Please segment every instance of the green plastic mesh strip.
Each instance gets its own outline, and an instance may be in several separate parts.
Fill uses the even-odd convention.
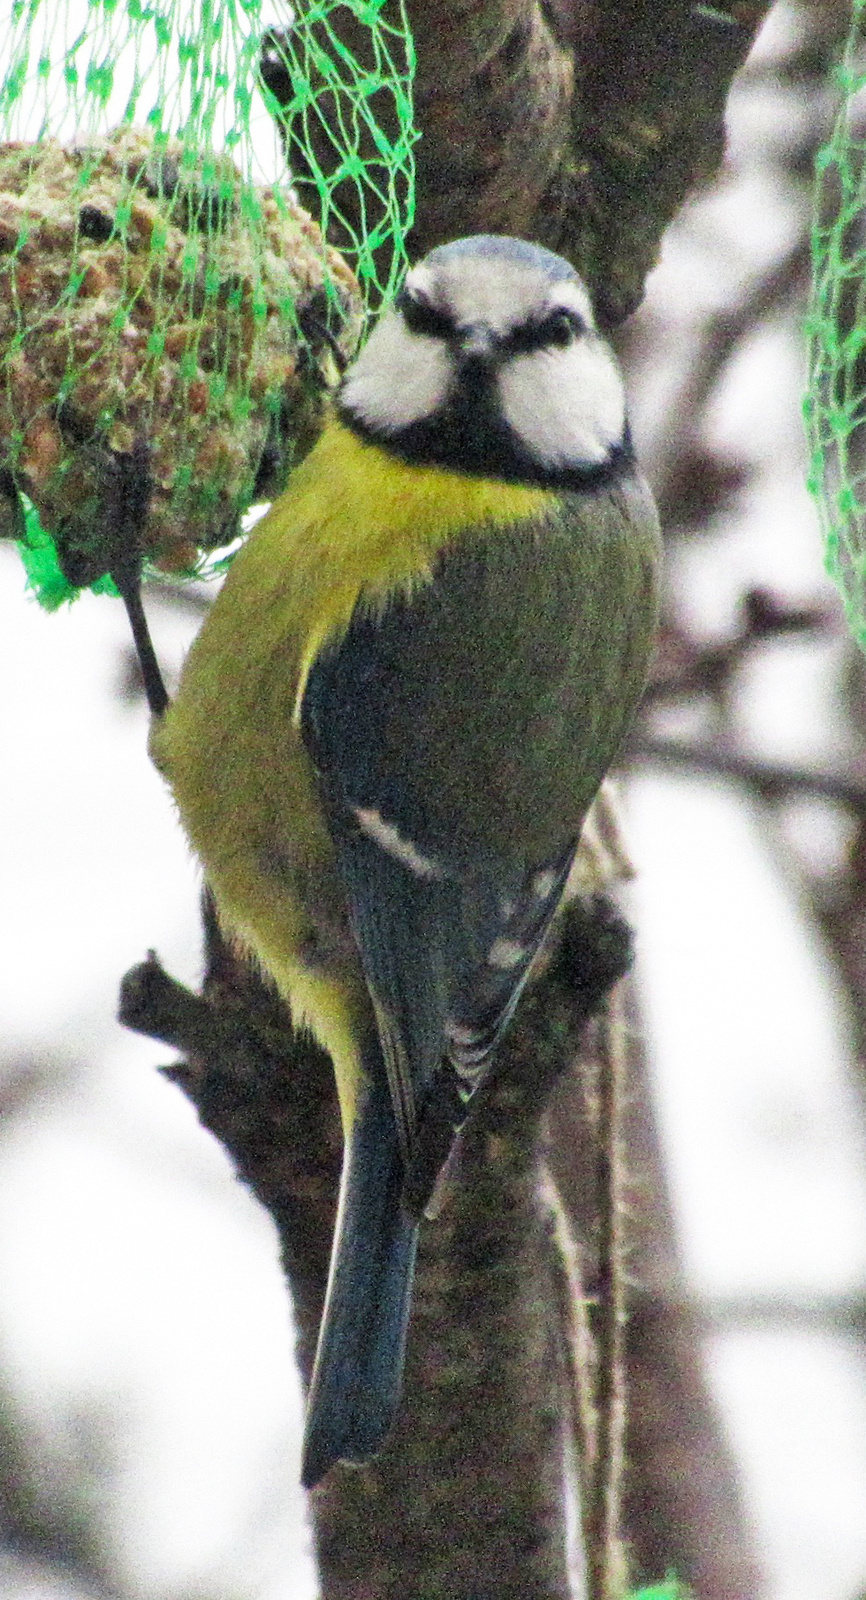
[[[404,269],[413,205],[412,41],[401,0],[320,0],[293,8],[281,0],[14,0],[11,25],[0,39],[0,525],[22,529],[32,586],[51,605],[111,570],[109,535],[129,504],[130,484],[147,485],[142,545],[151,566],[173,573],[200,573],[203,553],[232,542],[251,503],[278,494],[293,463],[315,437],[323,399],[359,340],[364,315],[390,293]],[[58,569],[46,577],[54,545]]]
[[[826,567],[840,589],[852,631],[862,647],[866,648],[866,231],[866,0],[852,0],[850,32],[835,75],[841,98],[831,137],[817,157],[815,212],[812,233],[812,293],[806,328],[808,349],[808,388],[803,407],[810,454],[809,489],[815,498],[824,539]]]
[[[625,1600],[690,1600],[689,1593],[674,1576],[670,1576],[662,1583],[643,1588],[638,1591],[632,1591]]]

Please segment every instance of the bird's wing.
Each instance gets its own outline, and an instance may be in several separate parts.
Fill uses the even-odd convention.
[[[437,581],[395,601],[382,613],[358,610],[343,638],[320,654],[308,675],[302,707],[303,740],[318,770],[354,929],[373,1002],[405,1161],[410,1165],[434,1079],[442,1107],[450,1101],[451,1132],[485,1073],[485,1064],[513,1010],[558,903],[576,845],[579,822],[554,850],[522,850],[507,837],[510,804],[526,803],[525,789],[532,781],[531,752],[497,723],[509,685],[487,681],[497,650],[471,644],[465,608],[458,616],[446,583]],[[535,661],[519,663],[524,701],[526,676],[534,677],[529,712],[543,710],[561,663],[561,641]],[[505,632],[507,618],[480,620]],[[446,1054],[454,1068],[443,1077],[439,1064]],[[508,644],[508,667],[514,671],[514,636]],[[460,773],[448,770],[459,757]]]

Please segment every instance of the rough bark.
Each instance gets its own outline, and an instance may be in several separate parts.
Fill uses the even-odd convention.
[[[535,239],[566,255],[586,279],[603,326],[615,326],[636,308],[666,226],[691,190],[715,171],[723,154],[725,102],[733,74],[742,63],[769,8],[769,0],[727,0],[711,7],[686,0],[554,0],[408,0],[407,10],[417,49],[415,108],[421,138],[416,147],[417,212],[409,249],[416,258],[442,241],[477,231],[507,232]],[[343,44],[359,61],[371,64],[369,34],[354,12],[345,6],[331,16]],[[337,206],[355,231],[362,226],[354,183],[345,183],[335,191]],[[334,155],[326,132],[327,99],[320,128],[309,124],[317,158],[328,171]],[[287,98],[287,83],[273,52],[265,52],[265,77],[276,98]],[[305,151],[290,142],[289,162],[302,187],[309,171]],[[378,111],[390,135],[396,131],[394,107],[383,92]],[[382,13],[396,19],[394,0]]]
[[[576,1057],[584,1026],[631,959],[628,929],[604,899],[593,897],[568,908],[557,954],[524,1003],[502,1055],[495,1085],[464,1132],[439,1216],[424,1224],[410,1331],[404,1400],[395,1431],[379,1459],[361,1471],[337,1467],[313,1496],[323,1594],[330,1600],[394,1600],[408,1592],[433,1600],[567,1599],[574,1591],[568,1569],[564,1480],[569,1415],[561,1333],[555,1314],[558,1264],[554,1220],[538,1178],[549,1091]],[[210,906],[206,907],[207,979],[200,998],[168,978],[153,956],[126,976],[122,990],[121,1020],[184,1051],[188,1060],[168,1072],[192,1099],[202,1121],[229,1151],[242,1178],[274,1216],[296,1309],[301,1369],[309,1377],[326,1278],[341,1141],[329,1061],[307,1036],[294,1034],[286,1008],[252,968],[224,945]]]

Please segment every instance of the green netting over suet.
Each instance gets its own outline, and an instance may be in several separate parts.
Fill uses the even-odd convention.
[[[120,528],[131,523],[150,564],[175,573],[201,570],[201,554],[234,540],[248,505],[278,493],[292,464],[315,437],[324,398],[359,340],[364,315],[390,293],[403,268],[413,202],[412,41],[400,0],[321,0],[292,8],[286,0],[16,0],[0,46],[0,532],[21,536],[31,580],[46,604],[54,604],[111,569]]]
[[[836,75],[841,99],[831,138],[818,155],[816,173],[816,205],[812,236],[813,283],[807,327],[809,372],[804,411],[810,453],[809,488],[815,497],[825,542],[826,566],[840,589],[851,626],[859,643],[866,649],[866,0],[852,0],[850,34]]]

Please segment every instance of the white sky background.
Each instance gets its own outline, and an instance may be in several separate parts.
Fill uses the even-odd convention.
[[[202,84],[202,69],[208,70],[211,86],[205,102],[214,106],[213,143],[215,148],[231,143],[244,176],[259,183],[281,181],[285,170],[278,133],[257,94],[248,112],[237,104],[231,88],[219,94],[211,87],[223,72],[228,86],[247,82],[249,75],[238,70],[238,40],[245,57],[254,58],[261,33],[268,27],[288,26],[294,13],[288,0],[227,0],[211,7],[211,43],[206,59],[200,49],[194,50],[182,79],[178,81],[176,55],[159,45],[155,19],[131,23],[123,0],[62,0],[58,5],[41,0],[31,25],[27,5],[15,26],[0,41],[0,62],[5,76],[7,62],[18,59],[26,46],[28,87],[15,104],[8,119],[8,137],[33,140],[45,133],[66,142],[96,129],[99,133],[124,121],[131,100],[135,107],[135,122],[142,125],[157,108],[167,129],[177,130],[189,114],[192,92]],[[160,0],[160,4],[140,8],[170,22],[172,39],[200,40],[204,0]],[[114,85],[102,108],[86,91],[87,68],[110,66]],[[63,59],[82,40],[74,56],[80,73],[77,92],[68,86],[62,70]],[[42,57],[55,64],[43,78],[36,79],[36,65]]]
[[[0,1102],[0,1394],[39,1464],[40,1495],[61,1520],[84,1505],[106,1553],[108,1584],[134,1599],[306,1600],[315,1593],[297,1484],[300,1412],[289,1319],[270,1224],[243,1191],[179,1093],[153,1071],[168,1052],[123,1032],[113,1020],[119,976],[154,945],[170,972],[193,984],[198,976],[197,877],[160,781],[146,763],[144,712],[128,710],[114,695],[127,635],[120,604],[88,597],[51,618],[26,599],[16,555],[0,546],[0,747],[5,755],[0,793],[0,1013],[3,1029]],[[866,1277],[866,1154],[847,1020],[824,953],[752,807],[716,781],[644,775],[629,788],[632,843],[642,871],[632,896],[640,934],[640,976],[662,1128],[690,1281],[713,1304],[755,1293],[813,1303],[863,1288]],[[709,1368],[740,1457],[767,1562],[770,1600],[851,1600],[866,1587],[866,1353],[814,1324],[728,1330],[714,1337]],[[805,453],[798,424],[803,360],[793,329],[768,328],[737,363],[712,421],[714,436],[760,468],[741,510],[676,562],[683,603],[710,633],[723,634],[743,581],[765,581],[789,596],[811,596],[821,573],[816,521],[804,489]],[[731,102],[731,178],[718,197],[688,210],[670,232],[644,314],[661,360],[636,380],[634,413],[638,443],[651,462],[656,424],[687,360],[698,322],[790,243],[793,212],[770,166],[774,131],[798,112],[784,97],[745,88]],[[746,676],[740,710],[744,739],[766,754],[797,759],[833,754],[833,648],[781,645]],[[150,619],[162,660],[176,667],[196,624],[155,601]],[[61,1595],[58,1579],[34,1580],[0,1562],[0,1596]],[[835,847],[821,815],[803,823],[816,852]],[[784,18],[766,29],[763,49],[778,48]]]
[[[797,1306],[804,1315],[759,1327],[720,1320],[709,1351],[709,1371],[739,1457],[767,1566],[770,1594],[780,1600],[851,1600],[866,1589],[866,1349],[819,1317],[821,1305],[862,1291],[866,1276],[866,1180],[862,1088],[852,1069],[852,1038],[840,988],[793,877],[751,802],[717,780],[645,774],[629,786],[629,821],[640,872],[632,900],[639,932],[639,976],[660,1118],[688,1279],[713,1310],[750,1298]],[[806,366],[798,328],[778,321],[762,328],[733,363],[709,420],[709,442],[756,470],[740,508],[672,557],[681,609],[710,640],[730,632],[737,596],[747,584],[763,584],[792,602],[812,600],[823,584],[816,516],[805,490],[806,452],[799,421]],[[709,200],[687,208],[669,234],[642,316],[654,370],[636,389],[636,434],[650,469],[660,427],[703,319],[727,305],[794,242],[797,200],[781,188],[774,157],[807,113],[791,91],[759,89],[743,82],[730,99],[728,179]],[[836,695],[841,662],[838,645],[785,640],[763,650],[742,674],[734,720],[744,749],[779,760],[831,766],[845,755]],[[817,865],[839,851],[842,834],[826,807],[803,805],[798,820],[798,844]],[[776,8],[752,60],[784,49],[788,11]]]

